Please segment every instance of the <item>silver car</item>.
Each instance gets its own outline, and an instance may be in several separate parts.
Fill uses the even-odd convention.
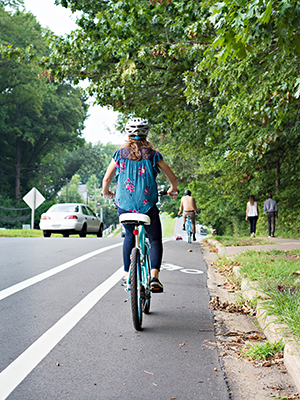
[[[69,237],[70,234],[79,234],[80,237],[86,237],[87,234],[95,234],[99,237],[102,237],[103,229],[103,223],[89,207],[84,204],[76,203],[66,203],[64,204],[58,204],[51,206],[47,212],[42,214],[40,218],[40,228],[43,232],[44,237],[50,237],[52,233],[61,233],[65,237]]]

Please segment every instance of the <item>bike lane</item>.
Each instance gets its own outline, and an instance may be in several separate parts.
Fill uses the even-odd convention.
[[[164,266],[160,276],[165,288],[165,293],[152,295],[151,304],[151,315],[144,315],[143,332],[136,332],[133,327],[131,318],[130,301],[126,301],[128,295],[118,283],[108,292],[52,350],[8,398],[13,399],[51,398],[60,399],[123,399],[128,400],[153,399],[229,399],[228,390],[220,364],[214,336],[213,316],[208,307],[209,296],[206,284],[206,267],[198,244],[189,245],[185,242],[168,241],[164,245]]]

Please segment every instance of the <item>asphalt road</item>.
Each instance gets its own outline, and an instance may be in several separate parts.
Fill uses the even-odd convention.
[[[215,346],[210,344],[215,341],[212,314],[208,306],[209,296],[206,284],[206,267],[198,244],[189,245],[183,241],[168,240],[164,244],[163,269],[160,276],[165,288],[165,293],[152,295],[151,314],[144,316],[142,333],[133,329],[128,293],[119,285],[122,274],[122,238],[85,238],[0,238],[0,245],[0,372],[0,399],[20,400],[99,400],[120,399],[125,400],[192,399],[229,400],[228,391]]]

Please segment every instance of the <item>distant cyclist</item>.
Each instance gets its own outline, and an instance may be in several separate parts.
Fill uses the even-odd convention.
[[[127,142],[123,147],[116,151],[103,179],[103,195],[111,197],[114,195],[109,189],[110,183],[116,173],[117,185],[115,197],[115,203],[119,216],[124,213],[137,213],[147,214],[151,220],[151,224],[145,227],[150,243],[151,279],[150,285],[156,292],[163,291],[163,286],[158,278],[162,259],[162,235],[161,224],[159,216],[159,211],[156,205],[158,198],[158,194],[156,182],[157,173],[162,170],[170,183],[170,187],[168,191],[169,196],[176,197],[178,193],[176,177],[170,168],[165,162],[161,154],[153,149],[151,144],[147,140],[147,136],[149,129],[148,121],[141,118],[133,118],[126,123],[125,130],[128,136]],[[125,229],[125,235],[123,247],[123,258],[125,275],[124,277],[127,282],[130,264],[130,255],[132,250],[135,245],[135,238],[133,233],[134,225],[124,225]]]
[[[196,241],[195,230],[195,216],[197,213],[197,208],[195,199],[191,195],[191,191],[187,189],[184,193],[185,195],[183,198],[182,196],[180,208],[178,214],[179,216],[182,212],[183,214],[183,230],[187,229],[185,227],[187,215],[191,215],[193,234],[193,241]]]

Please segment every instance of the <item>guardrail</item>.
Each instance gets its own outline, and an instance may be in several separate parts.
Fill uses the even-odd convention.
[[[111,225],[103,231],[103,236],[107,236],[111,234],[114,231],[120,230],[122,225],[123,224],[117,224],[116,226],[113,224]]]
[[[113,224],[111,225],[103,231],[103,236],[107,236],[107,235],[111,234],[114,229],[115,228]]]

